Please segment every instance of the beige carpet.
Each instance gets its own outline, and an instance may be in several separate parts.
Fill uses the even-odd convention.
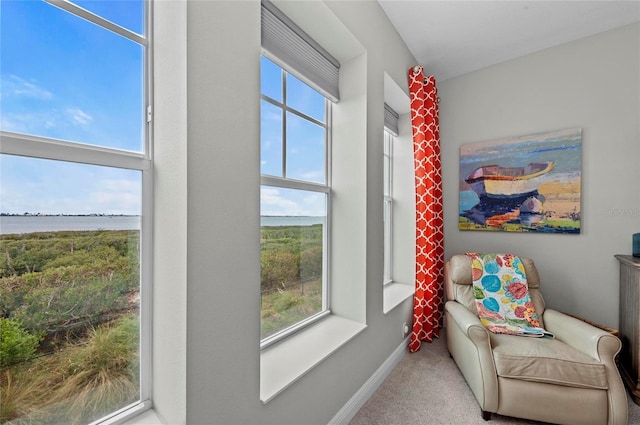
[[[480,409],[471,391],[447,351],[444,336],[430,344],[423,344],[421,350],[416,353],[407,354],[351,421],[349,425],[420,425],[424,424],[473,425],[540,424],[540,422],[512,418],[494,414],[489,422],[482,420]],[[640,425],[640,407],[629,400],[629,425]]]

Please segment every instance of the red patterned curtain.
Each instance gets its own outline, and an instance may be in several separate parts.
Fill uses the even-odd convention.
[[[411,119],[413,136],[416,200],[416,266],[413,326],[409,347],[411,352],[419,351],[422,341],[430,342],[439,335],[439,330],[443,323],[444,263],[443,209],[438,106],[438,99],[435,78],[431,76],[424,77],[422,65],[409,69],[409,86],[411,105]]]

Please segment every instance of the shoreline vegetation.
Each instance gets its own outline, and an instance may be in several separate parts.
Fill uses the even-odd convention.
[[[90,231],[58,231],[0,235],[0,367],[0,422],[14,425],[45,422],[78,424],[90,422],[139,399],[138,321],[139,295],[139,230],[94,230]]]
[[[139,282],[140,230],[100,230],[63,230],[0,234],[0,374],[0,422],[15,425],[46,422],[76,424],[88,423],[139,399]],[[274,334],[322,310],[323,262],[323,224],[281,225],[261,226],[261,339]]]
[[[287,225],[261,226],[261,338],[263,339],[285,329],[294,324],[322,310],[323,235],[324,227],[321,223],[309,225]]]

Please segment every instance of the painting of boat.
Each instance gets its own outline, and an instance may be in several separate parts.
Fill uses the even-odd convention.
[[[546,162],[532,163],[522,167],[501,167],[497,165],[488,165],[477,168],[467,176],[465,180],[470,186],[473,191],[481,198],[485,196],[493,198],[517,198],[527,195],[526,198],[535,193],[544,176],[552,170],[554,165],[553,161]]]
[[[460,230],[482,230],[516,232],[561,233],[580,233],[580,197],[582,129],[569,129],[493,140],[460,145],[460,201],[458,226]]]

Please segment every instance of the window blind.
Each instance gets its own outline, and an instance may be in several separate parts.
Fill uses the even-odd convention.
[[[393,110],[390,106],[385,103],[384,106],[384,125],[387,129],[396,136],[398,136],[398,124],[399,114]]]
[[[291,73],[320,92],[335,103],[339,100],[339,73],[340,63],[273,4],[267,0],[262,0],[261,25],[262,48],[267,57],[285,68]]]

